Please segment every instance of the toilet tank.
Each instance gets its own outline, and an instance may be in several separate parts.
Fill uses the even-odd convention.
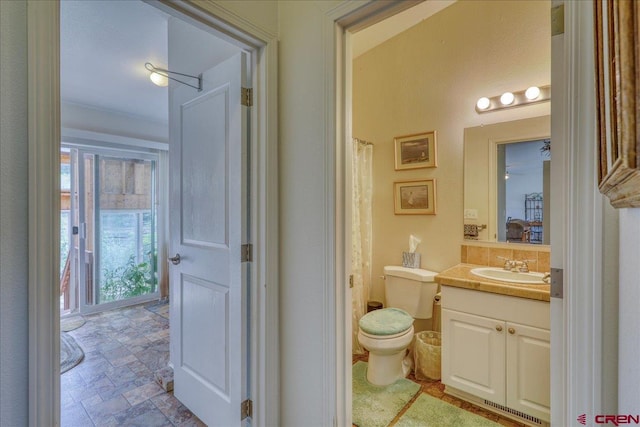
[[[438,286],[434,279],[437,273],[432,271],[421,269],[409,268],[398,266],[384,266],[386,306],[400,308],[406,311],[415,319],[430,319],[433,314],[433,300],[438,290]]]

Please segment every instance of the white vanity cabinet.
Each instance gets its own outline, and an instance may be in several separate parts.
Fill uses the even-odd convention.
[[[474,397],[475,402],[511,413],[521,413],[548,422],[550,418],[550,334],[549,303],[521,298],[447,286],[442,287],[442,381],[447,387],[448,393],[464,398]]]
[[[546,421],[550,421],[550,330],[533,327],[516,323],[506,322],[506,329],[506,406],[536,417]]]

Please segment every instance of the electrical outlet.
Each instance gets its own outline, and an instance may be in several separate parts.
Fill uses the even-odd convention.
[[[465,209],[464,212],[464,219],[478,219],[478,210],[476,209]]]

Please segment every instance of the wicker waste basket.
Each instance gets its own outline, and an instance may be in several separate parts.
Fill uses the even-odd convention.
[[[415,334],[414,362],[415,376],[417,380],[423,380],[427,379],[434,380],[439,380],[441,377],[441,333],[433,331],[422,331]]]

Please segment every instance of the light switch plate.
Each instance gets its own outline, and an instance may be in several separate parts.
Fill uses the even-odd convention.
[[[478,210],[476,209],[465,209],[464,212],[464,219],[478,219]]]

